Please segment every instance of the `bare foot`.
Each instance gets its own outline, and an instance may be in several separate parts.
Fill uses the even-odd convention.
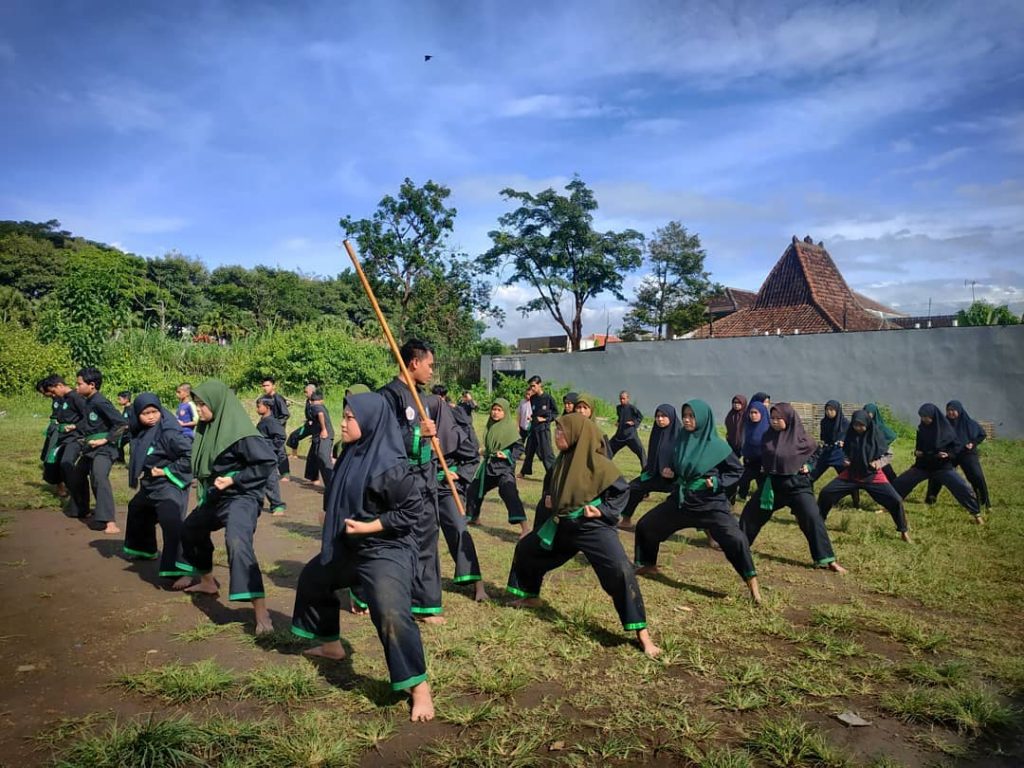
[[[121,533],[121,529],[117,526],[115,522],[111,521],[106,523],[106,525],[102,532],[105,534],[112,535]]]
[[[285,510],[281,509],[282,510],[275,510],[271,512],[271,516],[278,517],[285,516]]]
[[[441,615],[417,615],[416,619],[422,623],[427,624],[442,625],[447,623],[447,618]]]
[[[252,601],[256,622],[255,633],[258,636],[273,633],[274,628],[270,614],[267,608],[265,598],[253,598]]]
[[[477,602],[484,602],[490,600],[490,598],[486,591],[483,580],[476,582],[474,600]]]
[[[63,483],[57,485],[55,489],[55,493],[58,498],[66,498],[70,495]]]
[[[467,524],[469,525],[476,526],[480,526],[481,524],[479,518],[470,518],[472,519],[467,519]]]
[[[721,547],[714,539],[709,532],[706,532],[708,546],[712,549],[717,551],[721,551]]]
[[[366,616],[370,614],[368,608],[363,608],[359,606],[352,602],[349,609],[351,614],[359,616]]]
[[[980,514],[972,517],[972,523],[976,525],[985,525],[984,520]]]
[[[424,681],[410,689],[412,704],[410,719],[413,722],[424,722],[432,720],[435,714],[431,691],[428,683]]]
[[[642,649],[647,656],[651,658],[657,658],[661,653],[661,649],[652,642],[647,628],[637,631],[637,639]]]
[[[829,570],[842,575],[849,572],[837,562],[833,561],[827,565],[828,570]]]
[[[899,533],[902,541],[909,543],[911,543],[911,539],[908,532],[904,531]]]
[[[286,483],[290,482],[290,478],[287,476],[283,476],[279,478],[280,482],[285,483]]]
[[[171,590],[180,591],[184,590],[192,584],[192,578],[189,576],[181,576],[172,583]]]
[[[627,531],[631,531],[635,530],[635,526],[631,522],[629,518],[621,518],[617,526],[619,530]]]
[[[543,604],[539,597],[532,597],[530,598],[520,598],[512,602],[513,607],[520,608],[534,608],[539,607]]]
[[[755,605],[761,605],[762,600],[756,575],[747,581],[748,588],[749,588],[752,601]]]
[[[312,486],[318,488],[323,488],[324,484],[322,480],[316,480],[311,483]]]
[[[219,591],[219,586],[210,574],[206,574],[201,577],[200,581],[184,589],[185,593],[217,595]]]
[[[328,659],[338,661],[346,658],[346,654],[340,640],[326,643],[303,651],[303,654],[308,656]]]
[[[636,569],[635,572],[636,575],[648,575],[659,574],[661,569],[656,565],[651,565],[649,566],[641,566]]]

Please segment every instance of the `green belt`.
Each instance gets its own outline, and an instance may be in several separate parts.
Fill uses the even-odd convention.
[[[437,480],[439,483],[445,481],[445,473],[443,469],[437,473]],[[447,469],[451,472],[457,472],[458,468],[456,465],[450,464]]]
[[[48,434],[46,444],[46,451],[44,463],[49,464],[55,464],[57,460],[57,456],[60,446],[60,434],[56,429]]]
[[[496,458],[496,454],[485,454],[477,470],[474,475],[473,480],[479,482],[478,493],[478,499],[482,499],[484,496],[484,484],[486,468],[487,464],[492,458]],[[510,458],[506,457],[506,460],[512,462]]]
[[[413,440],[411,454],[409,458],[409,464],[413,466],[421,466],[430,462],[431,458],[431,444],[429,439],[425,442],[422,441],[420,425],[413,426]]]
[[[695,492],[702,490],[707,489],[706,480],[708,479],[702,476],[692,480],[684,484],[681,480],[677,484],[678,486],[679,502],[682,503],[686,493]],[[717,488],[717,478],[713,478],[714,482],[713,489]]]
[[[584,515],[584,510],[586,506],[600,507],[602,500],[598,498],[579,508],[571,512],[564,515],[553,515],[538,529],[537,533],[542,549],[551,550],[559,521],[563,519],[568,520],[578,519]]]
[[[771,511],[774,509],[774,500],[775,496],[772,486],[771,475],[766,474],[760,496],[760,507],[762,510]]]
[[[208,497],[211,492],[210,483],[206,482],[200,482],[197,487],[197,493],[198,505],[202,505],[206,503]],[[222,477],[235,477],[240,471],[234,471],[223,474]],[[212,490],[216,490],[214,487]]]
[[[644,482],[648,481],[651,477],[650,473],[646,471],[642,471],[642,472],[639,478],[640,482]]]

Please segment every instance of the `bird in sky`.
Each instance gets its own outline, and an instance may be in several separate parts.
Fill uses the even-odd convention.
[[[424,55],[424,60],[425,62],[430,61],[433,57],[432,55],[428,54],[426,55]]]

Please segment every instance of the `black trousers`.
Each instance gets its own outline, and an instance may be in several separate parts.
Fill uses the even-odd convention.
[[[904,499],[923,481],[934,481],[950,490],[954,497],[967,511],[976,516],[980,514],[980,509],[977,498],[968,483],[951,467],[932,471],[928,471],[915,467],[911,467],[899,476],[893,485],[900,498]]]
[[[212,532],[224,528],[229,567],[229,599],[235,601],[249,601],[255,598],[265,598],[265,591],[261,573],[254,549],[254,538],[260,507],[260,499],[245,494],[221,500],[214,498],[195,508],[188,516],[183,524],[181,537],[183,560],[177,563],[178,568],[190,574],[205,574],[212,571],[214,546],[211,537]]]
[[[756,481],[756,486],[759,490],[763,482],[762,462],[760,457],[754,458],[743,458],[743,472],[737,484],[733,487],[730,502],[734,501],[737,496],[741,500],[746,499],[749,495],[751,483]]]
[[[756,494],[749,499],[742,512],[739,524],[751,547],[763,526],[771,518],[775,511],[784,507],[789,507],[796,518],[808,544],[813,562],[818,566],[828,565],[836,560],[830,539],[809,486],[807,492],[791,493],[775,492],[773,510],[763,510],[760,506],[760,494]]]
[[[148,490],[142,487],[129,502],[128,507],[123,550],[128,557],[153,560],[159,558],[159,576],[171,578],[189,574],[176,564],[182,559],[181,531],[188,503],[189,490],[176,488],[168,482],[165,487]],[[158,524],[162,533],[163,547],[158,553],[156,530]]]
[[[460,514],[446,481],[444,485],[438,489],[439,524],[450,554],[455,564],[454,583],[466,583],[480,581],[482,577],[477,553],[473,539],[467,527],[467,518]]]
[[[623,437],[613,436],[609,442],[613,458],[622,449],[627,448],[638,457],[641,468],[646,464],[644,446],[635,431],[631,435]]]
[[[623,519],[628,520],[632,518],[638,505],[652,492],[658,492],[671,493],[674,489],[674,484],[662,477],[651,477],[645,480],[638,477],[630,481],[629,494],[626,506],[621,515]]]
[[[624,551],[615,528],[601,519],[581,519],[560,521],[550,552],[543,548],[535,531],[531,532],[517,543],[508,580],[508,591],[520,597],[539,597],[544,576],[567,562],[581,551],[594,570],[604,591],[611,596],[623,628],[628,631],[646,628],[646,616],[642,597],[632,564]]]
[[[485,470],[482,476],[482,480],[478,477],[473,479],[467,491],[466,506],[466,516],[469,521],[479,520],[482,508],[483,497],[490,491],[497,487],[499,495],[505,505],[508,515],[508,524],[517,524],[527,519],[525,509],[517,488],[514,475],[514,470],[510,469],[497,475],[488,474]],[[481,492],[481,482],[483,487]]]
[[[83,517],[89,513],[89,498],[90,486],[95,502],[93,519],[97,523],[113,522],[115,518],[115,502],[109,476],[113,464],[117,457],[116,447],[107,445],[89,454],[76,445],[65,448],[65,457],[70,458],[71,462],[62,462],[62,468],[66,468],[65,476],[70,498],[69,515]]]
[[[546,471],[550,469],[554,462],[554,456],[551,439],[549,424],[546,422],[541,424],[533,423],[526,440],[525,451],[521,474],[525,476],[531,475],[533,471],[533,460],[535,455],[539,457]]]
[[[425,472],[418,468],[413,468],[422,495],[422,511],[417,519],[413,532],[414,539],[418,554],[417,564],[413,574],[411,594],[412,613],[418,615],[434,615],[442,613],[442,598],[440,564],[438,551],[439,527],[439,507],[435,472],[432,464],[427,464]]]
[[[325,487],[330,484],[334,462],[332,453],[333,441],[329,438],[321,438],[316,434],[312,439],[306,466],[306,479],[312,480],[321,479]]]
[[[986,479],[977,453],[973,451],[964,451],[952,463],[954,467],[960,467],[974,492],[979,504],[988,507],[991,503]],[[929,481],[925,498],[936,499],[941,490],[941,483],[932,477]]]
[[[745,580],[756,575],[749,544],[736,519],[730,512],[719,509],[709,508],[698,510],[680,508],[676,498],[672,496],[648,512],[637,524],[635,535],[635,563],[639,566],[653,566],[657,564],[660,544],[676,532],[685,528],[705,529],[721,547],[725,556],[737,573]]]
[[[821,491],[818,496],[817,502],[822,520],[826,519],[832,507],[844,496],[853,494],[863,490],[874,500],[889,512],[899,532],[906,532],[908,529],[903,502],[899,495],[889,483],[858,482],[840,478],[836,478],[827,484]]]
[[[342,541],[337,542],[332,560],[324,566],[318,553],[304,567],[299,577],[293,611],[292,632],[303,638],[327,642],[340,639],[340,603],[336,590],[358,586],[361,597],[368,604],[370,615],[383,648],[393,691],[414,687],[426,679],[425,659],[419,630],[411,614],[411,586],[417,558],[411,539],[405,547],[395,541],[394,546],[350,547]]]
[[[842,463],[837,464],[817,462],[810,472],[810,478],[812,483],[816,483],[829,468],[834,469],[837,475],[841,474],[846,468]],[[852,498],[853,505],[858,508],[860,504],[860,486],[849,489],[848,493]]]
[[[267,480],[264,496],[271,511],[283,510],[286,509],[286,505],[283,501],[281,494],[281,486],[280,482],[281,476],[279,468],[275,467],[272,471]]]

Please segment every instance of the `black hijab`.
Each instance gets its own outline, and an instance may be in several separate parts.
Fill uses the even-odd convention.
[[[878,460],[888,452],[888,443],[882,431],[866,410],[860,409],[852,414],[844,442],[843,451],[850,462],[850,468],[857,477],[862,477],[873,474],[875,470],[870,466],[872,462]],[[866,426],[865,432],[859,433],[853,429],[853,424],[862,424]]]
[[[569,412],[564,409],[565,404],[572,404],[574,407],[577,402],[579,396],[577,392],[568,392],[563,399],[563,411],[562,415],[566,415]]]
[[[958,440],[956,431],[950,423],[943,412],[934,403],[925,403],[919,409],[918,413],[920,417],[928,416],[932,418],[932,423],[927,425],[923,423],[918,424],[915,448],[926,455],[934,455],[940,452],[944,452],[954,455],[962,447]]]
[[[732,397],[729,411],[725,417],[724,422],[726,430],[726,439],[730,446],[738,453],[741,448],[743,443],[744,423],[747,410],[747,398],[741,394],[737,394]],[[737,401],[742,404],[742,408],[737,412],[731,405]]]
[[[130,409],[131,449],[128,471],[129,486],[137,489],[149,451],[164,430],[181,431],[181,428],[175,416],[163,407],[158,396],[150,392],[142,392],[135,398]],[[161,412],[161,420],[151,428],[142,427],[138,416],[149,407],[156,407]]]
[[[778,412],[786,422],[786,428],[780,432],[770,427],[763,443],[762,454],[762,466],[767,473],[781,475],[795,475],[816,451],[816,443],[804,430],[800,418],[789,403],[782,402],[771,406],[771,412]]]
[[[955,409],[960,414],[956,420],[947,419],[955,430],[959,442],[963,448],[969,443],[976,445],[985,439],[986,435],[984,430],[964,409],[961,402],[957,400],[951,400],[946,405],[946,410]]]
[[[820,420],[820,438],[822,443],[829,445],[845,439],[850,423],[843,413],[842,406],[837,400],[830,400],[825,405],[826,410],[830,407],[835,409],[837,414],[835,418],[830,418],[826,415]]]
[[[769,395],[762,391],[754,394],[750,399],[750,403],[759,402],[763,403],[769,399]]]
[[[361,431],[360,439],[346,446],[334,468],[330,484],[325,497],[325,519],[322,534],[320,561],[326,565],[332,560],[335,541],[344,534],[346,519],[358,516],[363,510],[365,491],[372,478],[408,461],[404,441],[393,414],[383,397],[375,393],[349,395],[343,403],[352,410]]]
[[[670,404],[661,404],[656,407],[655,420],[649,440],[647,462],[644,469],[650,478],[661,478],[661,469],[674,467],[675,448],[681,425],[674,407]],[[657,425],[656,420],[659,412],[669,418],[670,422],[668,426],[663,428]]]

